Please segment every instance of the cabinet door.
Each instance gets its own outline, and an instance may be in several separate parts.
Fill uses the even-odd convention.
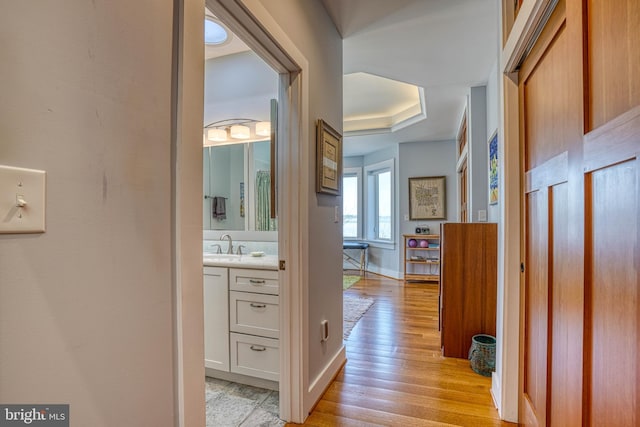
[[[225,268],[206,267],[204,277],[204,317],[205,349],[205,367],[229,372],[229,320],[228,297],[228,270]]]

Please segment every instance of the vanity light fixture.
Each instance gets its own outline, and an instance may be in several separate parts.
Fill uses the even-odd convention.
[[[234,125],[230,127],[230,135],[232,138],[245,140],[250,138],[250,129],[248,126],[240,125]]]
[[[271,130],[269,121],[260,121],[253,119],[246,119],[240,118],[238,119],[227,119],[214,122],[204,126],[205,135],[203,145],[206,146],[262,141],[269,138]]]
[[[270,136],[271,129],[271,125],[270,122],[264,121],[262,122],[257,122],[256,125],[255,131],[256,135],[261,136],[267,137]]]
[[[207,139],[211,141],[218,142],[222,142],[227,140],[227,134],[226,130],[217,128],[213,128],[215,129],[208,129],[207,132]]]

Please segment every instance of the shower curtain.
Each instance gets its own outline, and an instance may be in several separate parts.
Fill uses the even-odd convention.
[[[270,172],[261,170],[256,172],[256,230],[261,231],[268,231],[275,230],[275,221],[270,218]]]

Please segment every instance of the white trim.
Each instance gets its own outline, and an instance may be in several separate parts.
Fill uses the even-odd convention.
[[[378,274],[389,277],[394,278],[398,280],[404,280],[404,273],[399,271],[383,268],[377,266],[372,264],[368,264],[367,269],[368,272]]]
[[[508,75],[512,75],[517,76],[517,71],[532,47],[553,10],[557,4],[559,0],[524,0],[519,10],[503,49],[501,65],[502,72]]]
[[[395,245],[396,241],[396,227],[395,223],[396,217],[396,195],[397,178],[395,174],[395,159],[391,158],[374,164],[364,166],[363,181],[363,238],[370,242],[374,242],[378,244],[384,243],[390,245]],[[390,189],[391,207],[390,211],[391,237],[389,240],[382,240],[370,237],[376,236],[372,223],[372,214],[371,210],[372,202],[370,199],[370,174],[387,169],[390,171],[391,181]]]
[[[361,240],[363,235],[363,222],[364,218],[363,211],[363,187],[364,189],[362,178],[363,174],[362,167],[345,167],[343,170],[343,177],[356,175],[357,181],[357,207],[358,211],[357,220],[358,224],[357,229],[357,236],[343,236],[343,240]],[[343,201],[343,221],[344,219],[344,199]],[[344,198],[344,190],[342,197]],[[344,189],[344,184],[342,188]]]
[[[307,317],[303,314],[308,312],[308,241],[302,237],[302,230],[307,230],[309,222],[308,203],[309,178],[308,173],[310,136],[308,96],[309,90],[308,79],[300,77],[309,73],[308,61],[264,7],[259,0],[206,0],[206,6],[220,18],[234,21],[230,28],[237,36],[244,36],[248,45],[280,74],[280,82],[278,111],[279,123],[277,163],[286,167],[277,167],[278,196],[277,201],[279,222],[278,243],[279,258],[286,263],[286,270],[279,272],[280,290],[280,417],[288,421],[301,423],[307,417],[304,409],[306,396],[304,384],[308,381],[306,367],[308,356]]]
[[[344,363],[346,363],[346,350],[344,344],[343,344],[327,366],[320,373],[309,386],[308,391],[311,401],[316,402],[320,399],[327,386]]]
[[[496,325],[496,371],[493,376],[491,392],[497,407],[501,419],[512,422],[518,422],[520,391],[519,385],[520,339],[520,244],[521,210],[519,118],[519,89],[515,83],[503,75],[498,82],[498,98],[500,111],[498,129],[499,140],[498,155],[500,176],[499,181],[499,201],[500,219],[498,229],[498,279]],[[502,2],[499,2],[499,14],[501,21],[503,12]],[[502,33],[502,24],[498,29]],[[502,54],[504,62],[505,50]],[[521,8],[519,15],[524,12]]]

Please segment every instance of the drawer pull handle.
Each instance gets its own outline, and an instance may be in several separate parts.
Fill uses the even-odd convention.
[[[265,280],[259,280],[251,279],[248,281],[252,284],[265,284]]]
[[[263,304],[250,303],[250,306],[253,308],[265,308],[266,306],[267,305]]]
[[[260,347],[252,345],[251,344],[250,349],[253,351],[261,352],[266,351],[266,348],[264,347]]]

